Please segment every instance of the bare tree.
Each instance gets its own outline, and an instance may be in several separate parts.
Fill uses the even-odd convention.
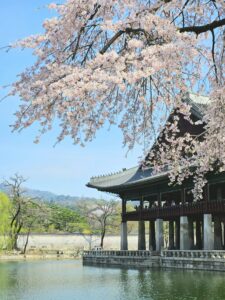
[[[42,203],[38,203],[33,200],[29,199],[26,203],[26,204],[23,208],[22,213],[23,213],[22,217],[23,221],[23,227],[26,228],[26,239],[23,248],[22,253],[25,254],[26,252],[29,240],[30,234],[32,231],[32,229],[35,229],[39,223],[43,222],[43,219],[47,219],[49,217],[50,213],[49,209],[44,205]]]
[[[88,234],[83,232],[81,232],[81,233],[85,240],[88,244],[88,250],[91,250],[92,248],[93,243],[97,241],[98,239],[97,240],[93,232],[91,231],[90,230]]]
[[[79,204],[78,206],[80,211],[83,216],[85,216],[87,221],[90,228],[90,236],[92,236],[94,232],[95,233],[100,233],[100,247],[102,247],[103,249],[105,235],[110,226],[111,226],[115,225],[116,221],[116,217],[119,213],[118,202],[114,201],[115,200],[107,201],[103,200],[99,200],[97,201],[92,203],[88,202],[84,202]]]

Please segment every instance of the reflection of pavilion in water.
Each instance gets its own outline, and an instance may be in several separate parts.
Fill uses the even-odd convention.
[[[145,270],[131,270],[122,268],[120,271],[120,284],[122,287],[125,295],[130,295],[129,299],[149,299],[160,300],[165,299],[169,300],[180,299],[199,299],[210,300],[214,299],[216,294],[218,299],[224,299],[224,291],[225,293],[224,281],[222,274],[209,272],[184,272],[180,270],[166,271],[162,272],[157,269]],[[223,291],[218,294],[218,290]],[[132,280],[131,279],[131,274],[133,275]]]
[[[208,182],[204,190],[202,201],[194,201],[191,191],[193,187],[193,183],[191,179],[186,180],[182,185],[169,186],[168,171],[166,169],[162,172],[154,175],[151,168],[144,169],[137,167],[110,175],[91,178],[87,186],[119,195],[122,200],[121,246],[121,250],[128,250],[127,235],[127,222],[132,221],[137,221],[139,225],[138,238],[138,250],[146,250],[145,232],[145,228],[147,221],[149,228],[149,244],[148,249],[160,251],[163,246],[164,241],[163,230],[163,222],[169,222],[169,249],[192,250],[192,249],[215,250],[220,250],[225,248],[225,174],[212,172],[212,174],[208,174]],[[188,100],[191,105],[191,117],[194,122],[202,118],[202,111],[207,104],[208,98],[190,94]],[[180,115],[179,124],[180,134],[187,132],[194,135],[197,135],[203,132],[203,125],[192,125]],[[133,211],[126,210],[128,200],[138,202]],[[175,113],[173,113],[168,120],[172,119]]]

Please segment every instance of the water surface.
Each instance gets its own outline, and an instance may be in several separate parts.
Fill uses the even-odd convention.
[[[12,262],[0,262],[0,300],[7,300],[74,300],[118,300],[116,299],[127,300],[146,299],[157,300],[161,299],[168,300],[190,300],[194,299],[215,300],[225,300],[225,273],[221,273],[194,271],[170,270],[165,271],[161,270],[142,270],[111,268],[101,268],[85,266],[83,267],[81,261],[72,260],[52,261],[34,261]]]

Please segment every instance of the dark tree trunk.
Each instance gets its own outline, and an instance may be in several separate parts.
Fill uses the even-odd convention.
[[[17,246],[18,238],[19,234],[21,230],[23,224],[22,223],[18,225],[18,223],[14,224],[16,225],[12,225],[16,227],[14,229],[12,226],[11,230],[11,234],[12,246],[12,250],[18,250],[18,244]]]
[[[26,254],[26,250],[28,245],[29,238],[31,230],[31,229],[30,227],[27,233],[26,240],[23,251],[23,252],[21,253]]]
[[[103,248],[104,239],[105,235],[105,228],[104,228],[101,233],[101,240],[100,247]]]

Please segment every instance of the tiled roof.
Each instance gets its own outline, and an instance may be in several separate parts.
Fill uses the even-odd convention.
[[[191,106],[191,110],[198,118],[202,118],[203,115],[206,108],[209,103],[210,102],[209,97],[195,94],[193,93],[189,93],[187,97],[187,99],[185,99]]]
[[[155,174],[152,168],[149,168],[142,170],[139,166],[124,170],[120,172],[108,175],[100,176],[96,177],[92,177],[87,185],[89,187],[98,188],[96,189],[102,190],[119,187],[128,187],[132,184],[136,184],[151,180],[152,181],[157,181],[157,180],[167,176],[167,172],[166,171]]]
[[[134,185],[145,182],[151,182],[156,181],[165,177],[166,178],[168,174],[168,171],[161,172],[157,174],[154,173],[152,168],[148,168],[143,170],[138,166],[132,168],[123,170],[119,172],[112,174],[104,175],[91,178],[89,183],[86,185],[89,187],[96,188],[103,191],[109,191],[114,188],[129,187],[130,185]],[[190,103],[192,112],[199,118],[202,118],[205,109],[209,102],[209,98],[205,96],[198,95],[190,92],[185,100]]]

